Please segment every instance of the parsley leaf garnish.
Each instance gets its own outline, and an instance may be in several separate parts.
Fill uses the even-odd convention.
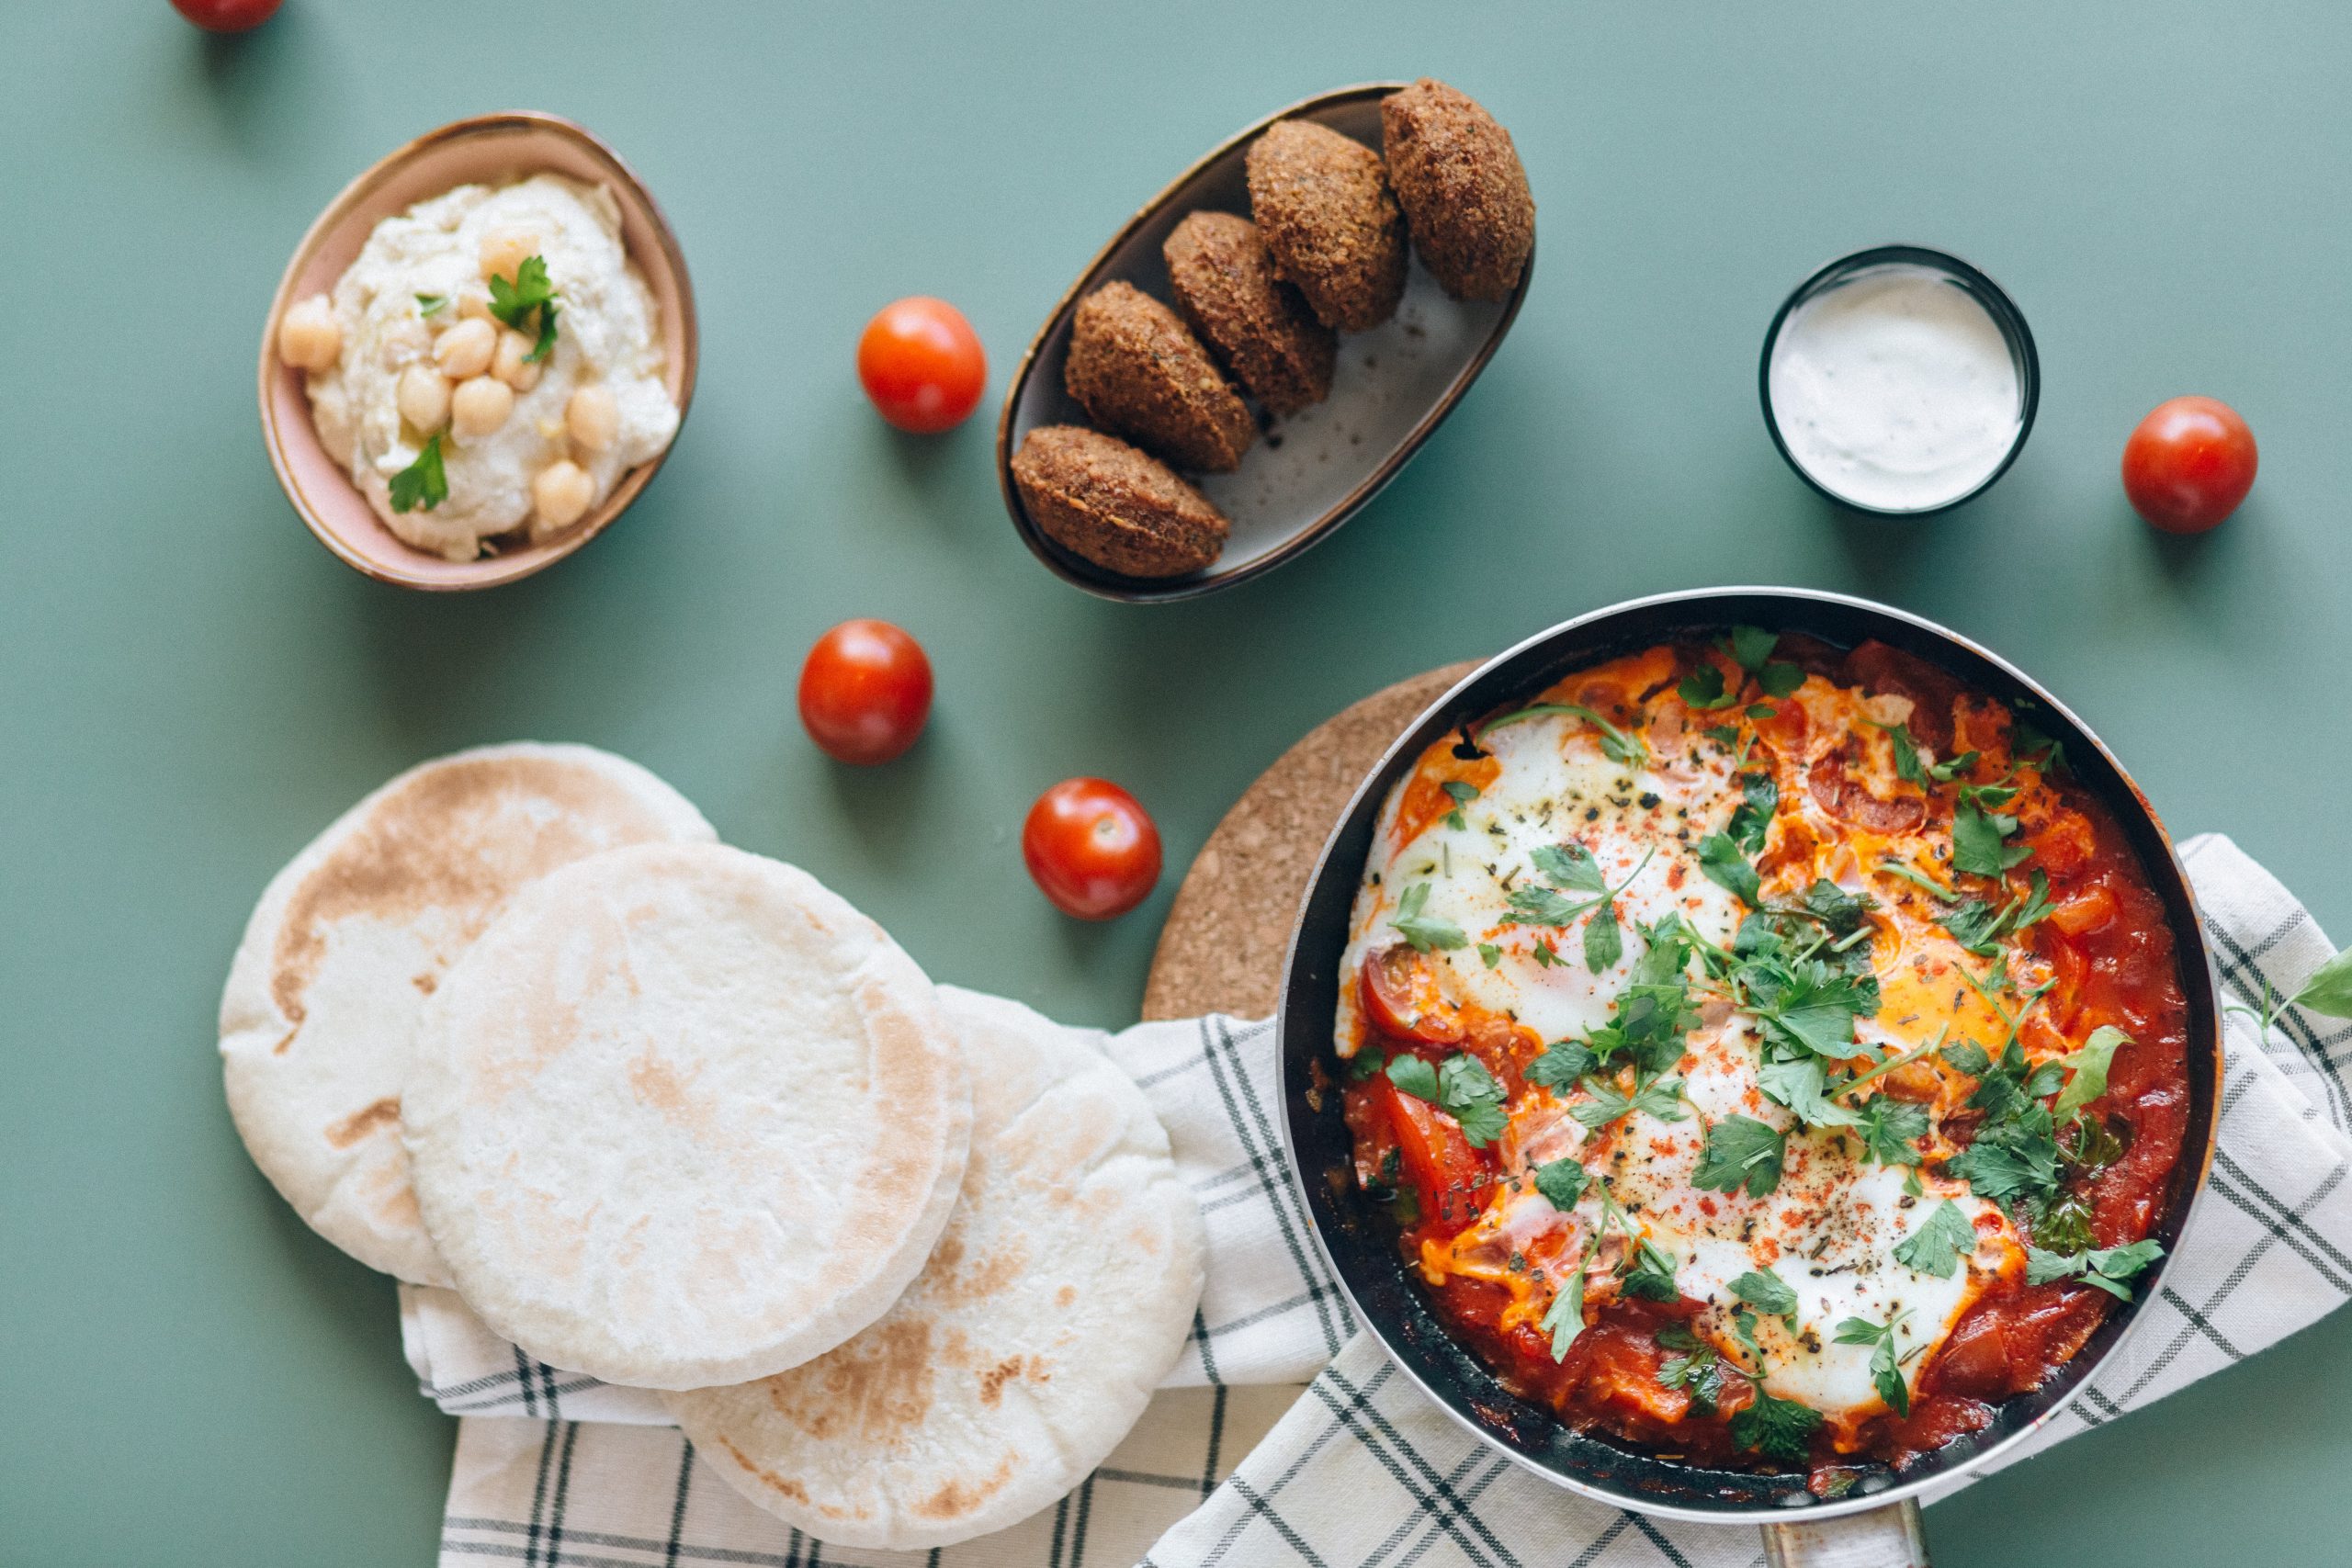
[[[1721,831],[1706,836],[1698,846],[1697,856],[1702,874],[1753,907],[1761,902],[1760,878],[1733,839]]]
[[[1564,1040],[1553,1043],[1527,1067],[1524,1076],[1530,1083],[1562,1093],[1594,1068],[1594,1053],[1578,1041]]]
[[[1795,1292],[1774,1273],[1768,1269],[1747,1271],[1731,1281],[1731,1290],[1736,1299],[1752,1305],[1766,1314],[1792,1318],[1799,1312],[1800,1303]]]
[[[1537,1191],[1557,1210],[1565,1213],[1575,1207],[1587,1186],[1587,1173],[1581,1164],[1573,1158],[1562,1157],[1534,1168],[1533,1178]]]
[[[414,295],[420,316],[429,318],[446,307],[447,296],[419,293]]]
[[[1396,914],[1389,923],[1416,951],[1426,954],[1433,949],[1458,949],[1467,944],[1467,938],[1459,926],[1423,916],[1431,884],[1424,882],[1412,885],[1400,897]]]
[[[1442,783],[1442,789],[1454,803],[1453,808],[1447,812],[1442,819],[1447,826],[1459,830],[1466,828],[1466,820],[1461,808],[1479,796],[1480,792],[1476,785],[1458,780],[1449,780]]]
[[[1476,945],[1476,951],[1485,968],[1493,969],[1498,966],[1501,954],[1501,950],[1498,944],[1482,942]]]
[[[2052,1108],[2052,1117],[2062,1117],[2105,1094],[2114,1052],[2120,1046],[2132,1043],[2129,1035],[2113,1025],[2100,1025],[2082,1045],[2060,1059],[2060,1064],[2074,1074],[2060,1091]]]
[[[1425,1059],[1417,1055],[1400,1053],[1388,1060],[1384,1070],[1396,1090],[1432,1103],[1439,1101],[1440,1089],[1437,1069]]]
[[[414,462],[392,477],[390,482],[390,499],[394,512],[401,514],[419,508],[430,512],[447,497],[448,490],[441,446],[442,436],[437,433],[429,438]]]
[[[1778,645],[1779,636],[1753,626],[1735,626],[1725,647],[1738,666],[1755,677],[1767,696],[1777,700],[1788,696],[1803,684],[1804,674],[1801,668],[1792,663],[1770,661],[1770,654]]]
[[[2076,1279],[2128,1303],[2133,1297],[2128,1282],[2164,1255],[2163,1247],[2151,1238],[2110,1248],[2096,1249],[2071,1255],[2056,1254],[2028,1245],[2028,1284],[2039,1285],[2064,1279]]]
[[[1926,1108],[1881,1094],[1871,1097],[1861,1107],[1858,1131],[1873,1160],[1888,1165],[1917,1165],[1918,1156],[1916,1142],[1928,1131],[1928,1117]]]
[[[1676,1260],[1646,1239],[1636,1242],[1629,1259],[1631,1266],[1621,1274],[1621,1288],[1626,1296],[1662,1302],[1672,1302],[1679,1298],[1679,1290],[1675,1280]]]
[[[538,339],[526,361],[535,363],[544,361],[554,345],[556,334],[557,299],[543,256],[534,255],[522,260],[512,281],[500,275],[489,278],[492,313],[507,327],[520,330],[534,310],[539,311]]]
[[[1962,1209],[1948,1198],[1931,1211],[1923,1223],[1893,1250],[1896,1261],[1922,1274],[1939,1279],[1949,1279],[1956,1272],[1962,1258],[1973,1255],[1977,1241],[1974,1227]]]
[[[1763,1094],[1792,1111],[1804,1125],[1812,1127],[1855,1125],[1860,1119],[1858,1112],[1826,1099],[1826,1069],[1820,1057],[1808,1055],[1798,1058],[1764,1062],[1758,1070],[1758,1085]]]
[[[1466,1141],[1475,1148],[1481,1148],[1501,1136],[1508,1125],[1505,1089],[1481,1062],[1467,1054],[1448,1056],[1437,1072],[1437,1105],[1456,1119]]]
[[[1945,1168],[1950,1175],[1967,1181],[1978,1195],[1998,1201],[2044,1195],[2055,1189],[2058,1181],[2058,1154],[2051,1115],[2037,1104],[2028,1106],[2010,1120],[1983,1123],[1970,1145],[1948,1161]]]
[[[1605,1079],[1589,1075],[1579,1082],[1591,1099],[1570,1106],[1570,1112],[1581,1124],[1597,1129],[1637,1110],[1663,1122],[1678,1122],[1688,1118],[1679,1103],[1681,1087],[1679,1079],[1641,1080],[1633,1095],[1624,1094]]]
[[[2015,797],[2016,787],[2008,785],[1962,785],[1953,816],[1953,866],[1960,872],[1997,878],[2032,853],[2027,845],[2009,845],[2005,841],[2018,830],[2018,818],[1996,810]]]
[[[1540,845],[1531,852],[1530,858],[1536,870],[1559,886],[1595,893],[1606,893],[1608,885],[1602,871],[1588,848],[1580,842],[1570,840],[1554,844]]]
[[[1375,1048],[1366,1047],[1359,1050],[1347,1063],[1347,1071],[1351,1081],[1363,1082],[1382,1072],[1386,1065],[1386,1056]]]
[[[1770,1457],[1795,1462],[1807,1458],[1807,1444],[1812,1433],[1822,1424],[1822,1415],[1809,1406],[1767,1393],[1758,1380],[1752,1380],[1755,1400],[1731,1416],[1732,1438],[1743,1448]]]
[[[1750,1196],[1760,1197],[1774,1191],[1780,1182],[1785,1153],[1786,1134],[1765,1122],[1736,1113],[1708,1126],[1703,1155],[1691,1180],[1699,1189],[1736,1193],[1744,1187]]]
[[[1684,1324],[1673,1323],[1661,1327],[1655,1337],[1661,1348],[1681,1352],[1662,1361],[1656,1377],[1661,1388],[1684,1391],[1690,1403],[1691,1413],[1702,1418],[1715,1415],[1724,1380],[1722,1359]]]
[[[1882,1398],[1900,1417],[1909,1415],[1909,1396],[1907,1385],[1902,1375],[1894,1344],[1897,1327],[1909,1314],[1902,1313],[1883,1326],[1855,1316],[1844,1319],[1835,1327],[1836,1343],[1873,1346],[1870,1366],[1874,1386]]]
[[[1739,700],[1737,691],[1727,691],[1721,669],[1711,661],[1702,661],[1690,674],[1682,678],[1677,688],[1678,694],[1686,705],[1695,710],[1709,711],[1731,705]]]
[[[1729,819],[1725,831],[1733,840],[1750,855],[1758,852],[1763,849],[1770,821],[1778,803],[1778,786],[1769,775],[1760,773],[1741,775],[1743,799]]]

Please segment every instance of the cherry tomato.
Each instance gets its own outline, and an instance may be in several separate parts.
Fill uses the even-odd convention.
[[[238,33],[254,28],[270,18],[278,9],[282,0],[172,0],[173,6],[187,20],[205,30],[220,33]]]
[[[2228,405],[2209,398],[2185,395],[2161,404],[2146,416],[2129,438],[2122,458],[2122,481],[2132,506],[2151,525],[2174,534],[2197,534],[2214,528],[2240,505],[2256,478],[2257,446],[2246,423]]]
[[[858,371],[865,391],[887,422],[900,429],[918,434],[934,434],[953,428],[971,413],[982,395],[986,379],[986,356],[977,335],[960,310],[940,299],[920,296],[902,299],[886,307],[866,325],[858,345]]]
[[[1418,1098],[1405,1094],[1384,1073],[1374,1078],[1374,1092],[1385,1099],[1406,1175],[1419,1193],[1422,1224],[1448,1235],[1465,1228],[1481,1208],[1479,1199],[1493,1178],[1490,1161],[1471,1146],[1456,1122]]]
[[[1033,878],[1050,902],[1066,914],[1086,919],[1106,919],[1129,911],[1151,894],[1162,866],[1161,842],[1154,822],[1135,797],[1115,784],[1095,778],[1078,776],[1046,789],[1031,808],[1023,829],[1023,855]]]
[[[929,660],[916,639],[894,625],[875,619],[854,619],[835,626],[816,642],[804,663],[797,692],[799,712],[805,728],[820,749],[844,763],[870,764],[887,761],[904,752],[922,732],[931,704],[934,683]]]
[[[1464,1038],[1464,1030],[1456,1012],[1442,1001],[1435,976],[1426,959],[1408,945],[1400,943],[1367,955],[1363,964],[1361,988],[1366,1010],[1376,1030],[1393,1038],[1438,1044],[1455,1043]]]

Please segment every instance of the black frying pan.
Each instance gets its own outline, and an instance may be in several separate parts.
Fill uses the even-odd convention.
[[[1568,1430],[1551,1413],[1512,1396],[1432,1315],[1399,1262],[1393,1222],[1345,1179],[1352,1148],[1336,1094],[1309,1104],[1310,1062],[1331,1057],[1339,969],[1353,902],[1385,796],[1427,747],[1464,723],[1521,703],[1570,672],[1663,642],[1750,625],[1850,648],[1872,637],[1942,666],[1971,688],[1996,698],[2038,704],[2037,724],[2064,745],[2077,779],[2113,813],[2165,908],[2188,1004],[2191,1113],[2163,1213],[2151,1234],[2165,1246],[2167,1268],[2213,1156],[2222,1066],[2216,983],[2188,880],[2152,807],[2107,749],[2050,694],[1997,656],[1927,620],[1858,598],[1791,589],[1724,589],[1680,592],[1629,602],[1569,620],[1492,659],[1430,707],[1363,783],[1326,846],[1305,898],[1288,959],[1278,1015],[1280,1065],[1289,1157],[1323,1251],[1357,1313],[1407,1374],[1468,1431],[1542,1476],[1571,1491],[1647,1514],[1710,1522],[1761,1524],[1773,1562],[1867,1565],[1926,1564],[1916,1500],[1920,1492],[2017,1444],[2061,1407],[2114,1351],[2161,1279],[2146,1275],[2132,1303],[2111,1310],[2080,1352],[2041,1389],[2006,1403],[1986,1429],[1947,1445],[1899,1474],[1882,1467],[1838,1501],[1815,1499],[1794,1475],[1698,1469]]]

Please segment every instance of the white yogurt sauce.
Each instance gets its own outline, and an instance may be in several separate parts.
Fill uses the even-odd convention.
[[[1985,306],[1942,273],[1916,265],[1894,264],[1864,269],[1801,303],[1784,321],[1772,346],[1768,389],[1781,435],[1792,460],[1822,487],[1860,506],[1888,512],[1917,511],[1949,502],[1973,491],[1997,468],[2017,438],[2022,416],[2021,383],[2007,339]]]

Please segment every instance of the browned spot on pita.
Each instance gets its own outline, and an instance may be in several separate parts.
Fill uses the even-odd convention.
[[[514,890],[553,869],[597,851],[665,836],[655,814],[611,783],[572,763],[540,757],[503,756],[464,761],[434,768],[377,803],[367,817],[298,886],[284,914],[272,965],[271,992],[283,1016],[299,1028],[305,1016],[305,998],[337,923],[358,917],[401,923],[435,909],[449,920],[433,976],[485,928]]]
[[[642,1054],[631,1062],[628,1069],[630,1083],[640,1102],[659,1112],[665,1121],[691,1131],[701,1131],[708,1122],[704,1108],[695,1103],[688,1093],[688,1085],[669,1063],[656,1056],[650,1043]]]
[[[996,1295],[1019,1280],[1030,1260],[1025,1245],[1016,1238],[1001,1250],[976,1261],[968,1269],[957,1273],[951,1269],[936,1269],[934,1252],[933,1294],[944,1305],[964,1306]]]
[[[1051,1374],[1043,1357],[1027,1357],[1014,1356],[1004,1360],[982,1374],[980,1381],[980,1396],[985,1404],[994,1406],[1000,1402],[1004,1385],[1017,1378],[1039,1383],[1049,1382]]]
[[[933,1378],[931,1323],[920,1317],[888,1318],[808,1366],[764,1381],[769,1398],[777,1412],[820,1440],[840,1437],[888,1447],[920,1430],[931,1409]]]
[[[404,1183],[378,1206],[378,1214],[389,1224],[401,1228],[423,1225],[421,1211],[412,1187]]]
[[[398,1097],[387,1097],[372,1103],[359,1111],[329,1125],[325,1132],[326,1140],[334,1148],[345,1149],[381,1128],[399,1126],[401,1114],[401,1103]]]
[[[429,997],[437,989],[437,974],[428,971],[413,976],[411,983],[421,994]]]
[[[298,1022],[285,1033],[273,1048],[273,1054],[279,1055],[285,1054],[300,1032],[301,1025]]]
[[[961,1263],[964,1251],[963,1241],[958,1230],[951,1227],[936,1244],[926,1267],[943,1271],[952,1270]]]
[[[1055,1302],[1057,1306],[1068,1308],[1075,1303],[1078,1293],[1076,1287],[1070,1284],[1064,1284],[1056,1292]]]
[[[1012,1477],[1013,1459],[1009,1453],[999,1464],[995,1472],[986,1481],[970,1484],[950,1480],[931,1496],[912,1506],[912,1511],[921,1517],[937,1520],[951,1520],[972,1514],[991,1495],[1004,1486]]]
[[[798,1482],[777,1474],[755,1463],[730,1438],[720,1433],[717,1440],[741,1466],[766,1485],[786,1498],[808,1506],[809,1499],[806,1487]]]

